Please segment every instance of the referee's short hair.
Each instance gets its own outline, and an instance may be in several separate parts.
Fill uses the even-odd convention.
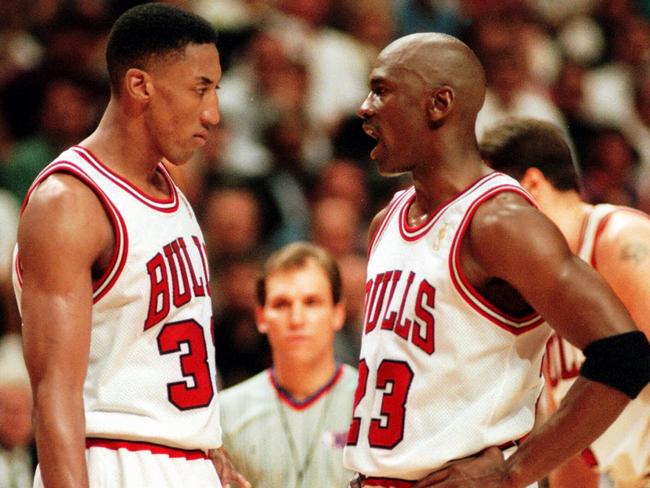
[[[335,259],[328,251],[321,247],[311,243],[300,241],[286,245],[271,255],[266,261],[258,278],[257,283],[256,294],[258,303],[261,307],[265,304],[266,296],[266,280],[273,273],[277,271],[285,271],[301,268],[311,261],[315,263],[325,271],[331,286],[333,303],[340,303],[342,292],[342,282],[339,267]]]

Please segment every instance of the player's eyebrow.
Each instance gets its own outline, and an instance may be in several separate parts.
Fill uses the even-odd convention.
[[[197,76],[196,79],[200,82],[204,84],[209,85],[213,84],[214,82],[213,80],[205,76]]]

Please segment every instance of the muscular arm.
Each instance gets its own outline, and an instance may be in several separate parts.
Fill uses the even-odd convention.
[[[33,194],[22,217],[18,234],[18,243],[22,268],[23,287],[21,301],[25,358],[30,376],[34,398],[34,425],[42,479],[48,488],[88,486],[85,459],[85,435],[83,387],[88,361],[92,299],[92,266],[112,244],[111,228],[100,202],[90,189],[70,175],[56,175],[47,179]]]
[[[608,336],[636,330],[630,315],[599,274],[571,253],[559,230],[540,212],[516,195],[503,194],[482,205],[473,218],[463,258],[471,260],[472,280],[478,285],[496,277],[507,282],[538,312],[544,317],[559,334],[581,349],[596,340]],[[541,478],[553,468],[587,446],[605,430],[629,402],[629,398],[614,388],[579,377],[553,416],[535,431],[505,463],[497,447],[490,449],[476,459],[433,474],[416,486],[457,487],[524,487]]]
[[[500,277],[512,285],[549,323],[562,336],[581,349],[597,339],[634,330],[634,325],[627,311],[598,273],[571,253],[563,237],[551,222],[538,211],[517,197],[505,196],[502,201],[494,200],[477,213],[476,226],[472,226],[472,248],[478,262],[488,275]],[[540,478],[552,468],[588,445],[606,429],[628,403],[629,398],[616,389],[579,377],[563,401],[558,411],[507,460],[506,467],[516,486],[525,486]],[[509,250],[496,257],[488,252],[488,241]]]

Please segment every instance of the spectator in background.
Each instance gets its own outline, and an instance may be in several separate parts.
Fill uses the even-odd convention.
[[[9,189],[21,202],[24,197],[30,184],[39,172],[64,149],[76,143],[87,136],[96,122],[97,112],[97,100],[95,96],[95,86],[87,79],[67,73],[47,75],[41,93],[30,93],[30,96],[41,96],[37,118],[37,128],[34,134],[16,142],[6,166],[0,172],[2,185]]]
[[[592,122],[587,113],[584,92],[584,81],[587,71],[584,66],[567,58],[561,66],[557,79],[553,85],[551,91],[553,100],[562,113],[566,121],[566,127],[569,137],[569,141],[579,163],[584,164],[589,156],[586,153],[590,143],[594,138],[598,127]]]
[[[367,175],[361,165],[350,159],[342,158],[338,158],[331,161],[319,172],[313,193],[317,201],[329,197],[344,199],[356,207],[359,214],[364,219],[371,217],[369,212],[370,199]]]
[[[235,257],[252,253],[262,245],[262,222],[263,214],[257,194],[250,188],[244,184],[217,184],[208,190],[201,209],[201,219],[211,262],[214,270],[218,270],[222,261]]]
[[[283,41],[294,50],[301,50],[306,64],[308,80],[308,91],[306,97],[306,113],[309,121],[317,126],[331,130],[343,116],[354,113],[359,101],[364,96],[366,89],[366,79],[370,63],[359,40],[331,27],[335,4],[334,0],[277,0],[279,14],[271,19],[271,24],[281,33]]]
[[[393,17],[392,0],[338,0],[334,15],[334,24],[343,31],[349,34],[358,41],[367,60],[368,66],[384,45],[394,37],[397,29]]]
[[[586,107],[591,118],[596,122],[607,125],[613,125],[619,128],[623,127],[630,114],[634,114],[634,75],[650,68],[650,24],[648,20],[631,10],[625,10],[609,21],[611,28],[606,30],[610,55],[604,64],[594,69],[589,71],[585,79],[585,91]]]
[[[256,280],[259,273],[261,255],[250,256],[242,255],[221,262],[213,277],[215,302],[214,313],[215,329],[217,338],[216,345],[216,360],[222,386],[228,387],[240,382],[260,372],[271,364],[270,350],[266,337],[258,333],[255,321],[254,309]]]
[[[534,83],[531,74],[523,31],[527,20],[527,12],[520,9],[511,11],[499,12],[477,19],[471,30],[471,43],[485,68],[488,87],[484,104],[477,118],[476,130],[479,137],[488,126],[507,116],[534,116],[564,126],[564,119],[561,112],[552,102],[547,87]]]
[[[343,287],[343,294],[346,305],[346,316],[344,325],[336,335],[334,345],[336,358],[341,362],[356,366],[359,360],[362,329],[364,321],[364,309],[367,259],[364,254],[347,254],[336,258],[340,269]]]
[[[593,138],[588,141],[586,157],[582,162],[583,166],[583,180],[585,195],[588,201],[594,203],[602,203],[606,202],[635,207],[638,200],[634,181],[638,162],[638,154],[621,131],[614,127],[600,127],[595,132]]]
[[[318,201],[313,204],[311,213],[312,217],[311,241],[325,248],[337,258],[349,254],[354,254],[363,250],[363,235],[360,231],[361,216],[358,206],[345,199],[333,197],[329,197]]]
[[[440,32],[456,36],[460,35],[465,25],[470,20],[466,18],[460,1],[440,1],[418,0],[397,0],[393,2],[395,14],[398,20],[399,35],[405,35],[420,32]]]

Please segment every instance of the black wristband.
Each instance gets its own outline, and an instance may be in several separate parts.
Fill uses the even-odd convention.
[[[584,377],[610,386],[622,392],[631,398],[635,398],[650,381],[650,344],[644,334],[640,330],[616,335],[597,340],[588,345],[583,351],[586,359],[581,368],[580,373]]]

